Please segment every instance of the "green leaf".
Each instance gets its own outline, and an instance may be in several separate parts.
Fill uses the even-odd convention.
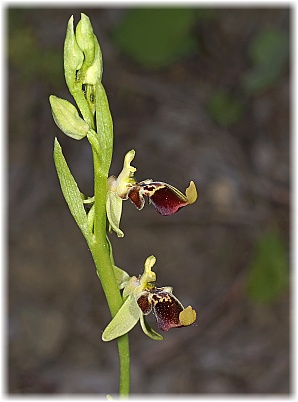
[[[285,289],[288,282],[288,260],[286,251],[280,233],[276,231],[265,233],[259,241],[256,246],[255,254],[250,267],[250,274],[248,279],[247,288],[248,295],[253,301],[269,303],[277,299]]]
[[[141,317],[142,313],[137,303],[133,294],[131,293],[128,297],[115,316],[108,325],[105,329],[102,335],[102,341],[110,341],[125,334],[131,330],[136,324]]]
[[[249,49],[249,55],[253,64],[252,69],[245,74],[242,80],[242,84],[245,90],[249,93],[251,93],[266,89],[275,84],[282,72],[288,61],[289,47],[289,41],[288,36],[285,32],[270,28],[266,28],[258,34],[252,42]]]
[[[288,55],[288,38],[285,32],[281,31],[277,29],[269,28],[265,28],[253,40],[249,49],[249,54],[252,61],[255,65],[267,65],[274,61],[274,65],[279,65],[284,61],[284,57]]]
[[[62,152],[62,150],[57,138],[55,138],[54,149],[54,158],[55,164],[63,195],[67,203],[71,213],[82,232],[87,241],[90,240],[90,237],[92,234],[89,227],[87,217],[84,206],[80,191],[70,171]]]
[[[191,30],[196,19],[194,10],[187,8],[139,8],[128,11],[125,18],[122,23],[115,32],[114,37],[115,41],[121,49],[137,61],[146,67],[154,69],[164,67],[178,59],[193,52],[196,47],[195,41],[191,34]]]
[[[152,339],[155,340],[163,340],[163,336],[158,333],[151,328],[147,322],[145,316],[142,314],[140,318],[140,322],[143,332]]]
[[[219,90],[213,94],[209,100],[207,104],[207,108],[211,118],[215,121],[220,125],[225,127],[229,127],[235,123],[240,120],[243,115],[244,107],[243,103],[240,100],[234,99],[227,93],[221,90]]]

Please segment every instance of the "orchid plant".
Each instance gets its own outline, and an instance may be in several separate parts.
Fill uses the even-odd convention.
[[[50,95],[50,104],[54,120],[63,133],[76,140],[81,140],[86,137],[91,145],[94,169],[94,196],[88,197],[81,192],[68,166],[56,137],[54,144],[54,160],[63,195],[76,222],[85,238],[94,260],[97,274],[101,282],[111,314],[112,319],[102,333],[102,340],[107,342],[117,338],[120,364],[120,395],[125,396],[129,395],[130,373],[130,361],[128,333],[139,321],[145,334],[155,340],[162,340],[162,336],[149,326],[145,317],[153,311],[159,330],[167,331],[171,328],[189,326],[196,321],[196,313],[191,306],[184,308],[180,301],[174,296],[172,286],[156,287],[156,274],[151,270],[157,259],[151,254],[145,261],[143,274],[138,277],[129,274],[115,265],[111,243],[108,234],[114,231],[119,238],[125,236],[120,227],[123,201],[129,199],[140,211],[144,206],[146,196],[157,212],[164,216],[176,213],[179,209],[195,202],[197,198],[197,190],[192,180],[184,194],[174,187],[166,183],[149,179],[137,181],[135,177],[136,168],[130,165],[135,156],[135,150],[126,153],[122,170],[118,176],[109,176],[113,147],[113,124],[107,97],[102,82],[102,56],[100,47],[88,17],[83,13],[74,31],[73,16],[68,21],[64,49],[64,65],[65,79],[69,90],[75,101],[76,106],[66,100]]]

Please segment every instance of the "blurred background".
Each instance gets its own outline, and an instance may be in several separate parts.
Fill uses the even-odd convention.
[[[146,257],[153,254],[157,257],[156,269],[158,286],[174,286],[174,293],[186,307],[190,304],[197,310],[198,316],[195,326],[164,332],[164,341],[156,342],[146,337],[138,325],[130,333],[132,376],[131,393],[160,394],[288,394],[290,390],[290,358],[289,185],[290,103],[289,58],[291,9],[286,7],[246,8],[27,8],[6,8],[8,65],[9,235],[7,365],[7,392],[13,394],[102,394],[118,392],[118,359],[116,342],[102,343],[101,334],[111,317],[85,241],[70,214],[61,193],[52,158],[54,136],[58,136],[65,156],[82,192],[91,196],[93,185],[92,158],[87,140],[75,141],[63,135],[53,121],[48,100],[50,93],[71,100],[63,77],[63,46],[67,21],[72,14],[78,23],[81,11],[89,16],[103,53],[104,63],[103,83],[107,92],[114,123],[115,142],[111,175],[121,171],[124,154],[134,147],[138,181],[150,178],[167,182],[183,191],[193,179],[199,189],[199,201],[170,217],[162,217],[149,205],[139,212],[129,201],[125,202],[121,228],[126,234],[122,240],[111,234],[116,264],[133,275],[141,274]],[[157,330],[154,317],[149,316],[149,322]]]

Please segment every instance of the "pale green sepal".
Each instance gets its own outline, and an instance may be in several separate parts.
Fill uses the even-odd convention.
[[[107,193],[106,208],[107,215],[109,223],[112,229],[116,233],[118,237],[124,237],[124,234],[119,227],[122,211],[122,205],[123,201],[116,193],[112,191],[108,191]]]
[[[123,289],[126,286],[130,279],[130,277],[128,273],[120,268],[114,265],[113,266],[114,273],[118,286],[119,289]]]
[[[109,171],[112,158],[113,146],[113,124],[112,117],[110,112],[109,105],[105,90],[102,84],[98,81],[96,85],[96,118],[97,132],[99,137],[99,141],[101,152],[101,164],[102,174],[108,176]]]
[[[77,140],[80,140],[86,136],[89,130],[89,125],[80,117],[78,112],[75,106],[68,101],[52,95],[49,98],[51,106],[52,114],[55,122],[60,129],[68,136]]]
[[[152,339],[155,340],[163,340],[163,336],[158,333],[151,328],[147,322],[145,316],[143,315],[141,315],[140,320],[140,322],[143,332]]]
[[[115,316],[105,329],[102,335],[102,341],[110,341],[125,334],[131,330],[136,324],[141,317],[142,313],[137,303],[133,294],[130,294]]]
[[[129,295],[133,293],[135,294],[135,291],[140,284],[139,281],[136,276],[132,276],[127,283],[123,291],[123,298],[125,298]]]
[[[90,231],[88,221],[80,191],[70,171],[62,152],[62,150],[57,138],[55,138],[54,149],[54,158],[55,164],[63,195],[67,203],[71,213],[87,241],[91,240],[90,239]]]

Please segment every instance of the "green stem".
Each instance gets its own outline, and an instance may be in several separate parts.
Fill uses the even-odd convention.
[[[118,338],[118,347],[120,363],[120,386],[119,390],[120,396],[126,397],[129,395],[130,389],[130,361],[129,342],[129,338],[128,334],[126,334]]]
[[[106,236],[106,195],[107,177],[101,172],[99,158],[93,147],[94,173],[94,193],[95,197],[94,212],[94,236],[92,244],[89,244],[90,248],[96,267],[107,301],[112,317],[114,317],[120,308],[123,302],[115,277],[112,263],[110,257],[110,251]],[[130,362],[129,339],[127,334],[118,338],[118,347],[120,363],[120,396],[128,396],[130,383]]]

